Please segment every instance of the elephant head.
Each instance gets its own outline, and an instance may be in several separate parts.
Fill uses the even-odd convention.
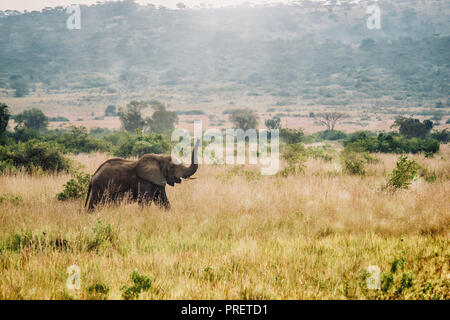
[[[191,162],[190,166],[185,166],[182,164],[175,164],[171,156],[169,155],[163,155],[147,154],[143,156],[137,161],[136,172],[139,177],[160,186],[165,186],[166,183],[172,186],[176,183],[181,183],[181,178],[187,179],[197,171],[198,167],[197,151],[200,142],[198,139],[192,153]]]

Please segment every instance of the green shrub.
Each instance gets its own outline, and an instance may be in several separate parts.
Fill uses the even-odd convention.
[[[393,171],[385,187],[394,191],[400,189],[407,189],[414,179],[418,178],[418,172],[421,167],[415,160],[409,159],[406,155],[402,155],[397,162],[396,167]]]
[[[281,128],[280,131],[280,136],[281,140],[285,142],[287,144],[296,144],[302,142],[304,138],[304,132],[300,129]]]
[[[99,282],[95,282],[94,284],[90,285],[87,289],[88,292],[91,299],[101,300],[105,300],[107,297],[110,290],[110,289],[106,284]]]
[[[304,173],[305,169],[304,161],[307,159],[305,147],[300,143],[293,144],[287,145],[282,155],[283,159],[287,160],[288,166],[281,170],[279,174],[283,177],[287,177]]]
[[[23,201],[23,200],[22,196],[18,195],[8,194],[1,194],[0,197],[0,204],[5,203],[11,203],[15,205],[21,204]]]
[[[365,164],[366,166],[366,160],[362,155],[361,153],[351,152],[347,152],[349,153],[343,153],[342,158],[342,159],[344,170],[347,174],[363,176],[366,174]]]
[[[372,133],[365,131],[362,131],[351,134],[344,142],[345,150],[349,151],[364,152],[364,151],[371,152],[394,153],[414,153],[425,152],[436,153],[439,149],[439,143],[437,140],[428,138],[424,139],[420,138],[408,138],[408,137],[392,133],[380,133],[378,136]]]
[[[48,172],[53,172],[68,171],[71,167],[71,161],[63,155],[58,145],[54,143],[50,143],[39,141],[32,139],[32,140],[11,145],[0,146],[0,161],[7,164],[12,167],[18,168],[23,168],[30,173],[38,169]]]
[[[347,134],[344,132],[337,130],[326,130],[318,132],[315,135],[319,141],[322,140],[339,140],[347,138]]]
[[[72,178],[64,184],[64,190],[57,194],[57,199],[61,201],[84,198],[86,196],[91,178],[91,174],[77,173],[74,178]]]
[[[444,129],[440,131],[436,131],[431,134],[431,137],[436,140],[442,143],[448,143],[450,140],[450,132],[446,129]]]
[[[115,242],[117,237],[111,225],[110,224],[104,225],[103,225],[101,221],[98,221],[95,227],[93,228],[91,237],[88,239],[87,246],[87,250],[90,251],[94,250],[98,250],[102,244],[111,244]]]
[[[261,175],[259,171],[246,170],[241,166],[234,166],[225,173],[217,176],[217,178],[221,179],[224,182],[228,181],[234,177],[238,176],[240,177],[244,177],[248,182],[255,181],[261,179]]]
[[[71,126],[67,132],[67,130],[61,131],[54,131],[46,135],[44,139],[48,141],[53,141],[61,145],[65,152],[69,152],[77,154],[80,153],[87,153],[95,151],[109,152],[113,146],[109,142],[103,139],[97,139],[89,135],[86,128],[82,127]]]
[[[121,288],[122,292],[122,295],[123,299],[127,300],[138,299],[141,292],[143,292],[147,291],[151,288],[152,284],[152,279],[149,277],[144,275],[140,275],[137,271],[133,271],[130,277],[134,285],[130,286],[124,286]]]
[[[139,129],[136,134],[125,132],[124,136],[119,139],[118,146],[114,149],[113,154],[120,157],[139,157],[147,153],[155,153],[160,154],[166,152],[170,150],[170,144],[164,136],[155,133],[147,134],[142,133]]]

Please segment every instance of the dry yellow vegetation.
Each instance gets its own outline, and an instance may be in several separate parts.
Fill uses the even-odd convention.
[[[227,166],[200,166],[197,178],[167,189],[173,210],[166,212],[154,206],[142,208],[132,203],[106,207],[90,214],[83,209],[84,200],[61,202],[55,196],[70,177],[66,175],[33,175],[21,174],[0,176],[0,295],[0,299],[84,299],[97,298],[122,299],[123,287],[131,284],[130,274],[135,271],[152,279],[151,289],[138,295],[140,299],[431,299],[449,299],[450,172],[449,149],[445,146],[435,159],[413,156],[421,165],[436,173],[435,183],[419,179],[409,189],[391,193],[383,191],[381,187],[394,167],[398,155],[376,155],[382,161],[368,166],[366,177],[350,176],[341,171],[337,161],[308,160],[304,174],[285,178],[278,176],[259,176],[255,168],[247,167],[241,170],[244,174],[233,174]],[[92,173],[108,155],[93,154],[73,156],[84,165],[83,171]],[[381,290],[367,289],[367,267],[377,265],[381,271]],[[81,289],[70,289],[65,285],[68,277],[67,267],[78,265],[81,271]],[[97,295],[91,288],[97,284],[109,289]]]

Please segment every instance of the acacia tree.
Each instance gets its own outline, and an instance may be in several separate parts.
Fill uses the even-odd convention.
[[[235,125],[233,126],[237,129],[242,129],[245,131],[249,129],[256,129],[258,125],[258,118],[256,114],[253,110],[245,109],[236,109],[238,110],[234,110],[230,116],[230,121]]]
[[[323,113],[319,113],[315,115],[315,119],[319,122],[327,127],[327,130],[334,130],[336,123],[344,118],[346,115],[345,113],[337,112],[325,112]]]

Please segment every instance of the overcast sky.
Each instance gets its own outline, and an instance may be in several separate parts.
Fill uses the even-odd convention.
[[[30,11],[35,10],[40,10],[46,7],[67,6],[71,4],[95,4],[98,0],[0,0],[0,10],[17,10],[22,11],[26,10]],[[255,3],[270,3],[291,2],[294,0],[134,0],[141,4],[146,4],[151,3],[157,5],[163,5],[167,7],[175,8],[176,3],[181,2],[190,7],[193,7],[202,3],[207,5],[210,4],[216,7],[219,6],[238,5],[246,2]]]

